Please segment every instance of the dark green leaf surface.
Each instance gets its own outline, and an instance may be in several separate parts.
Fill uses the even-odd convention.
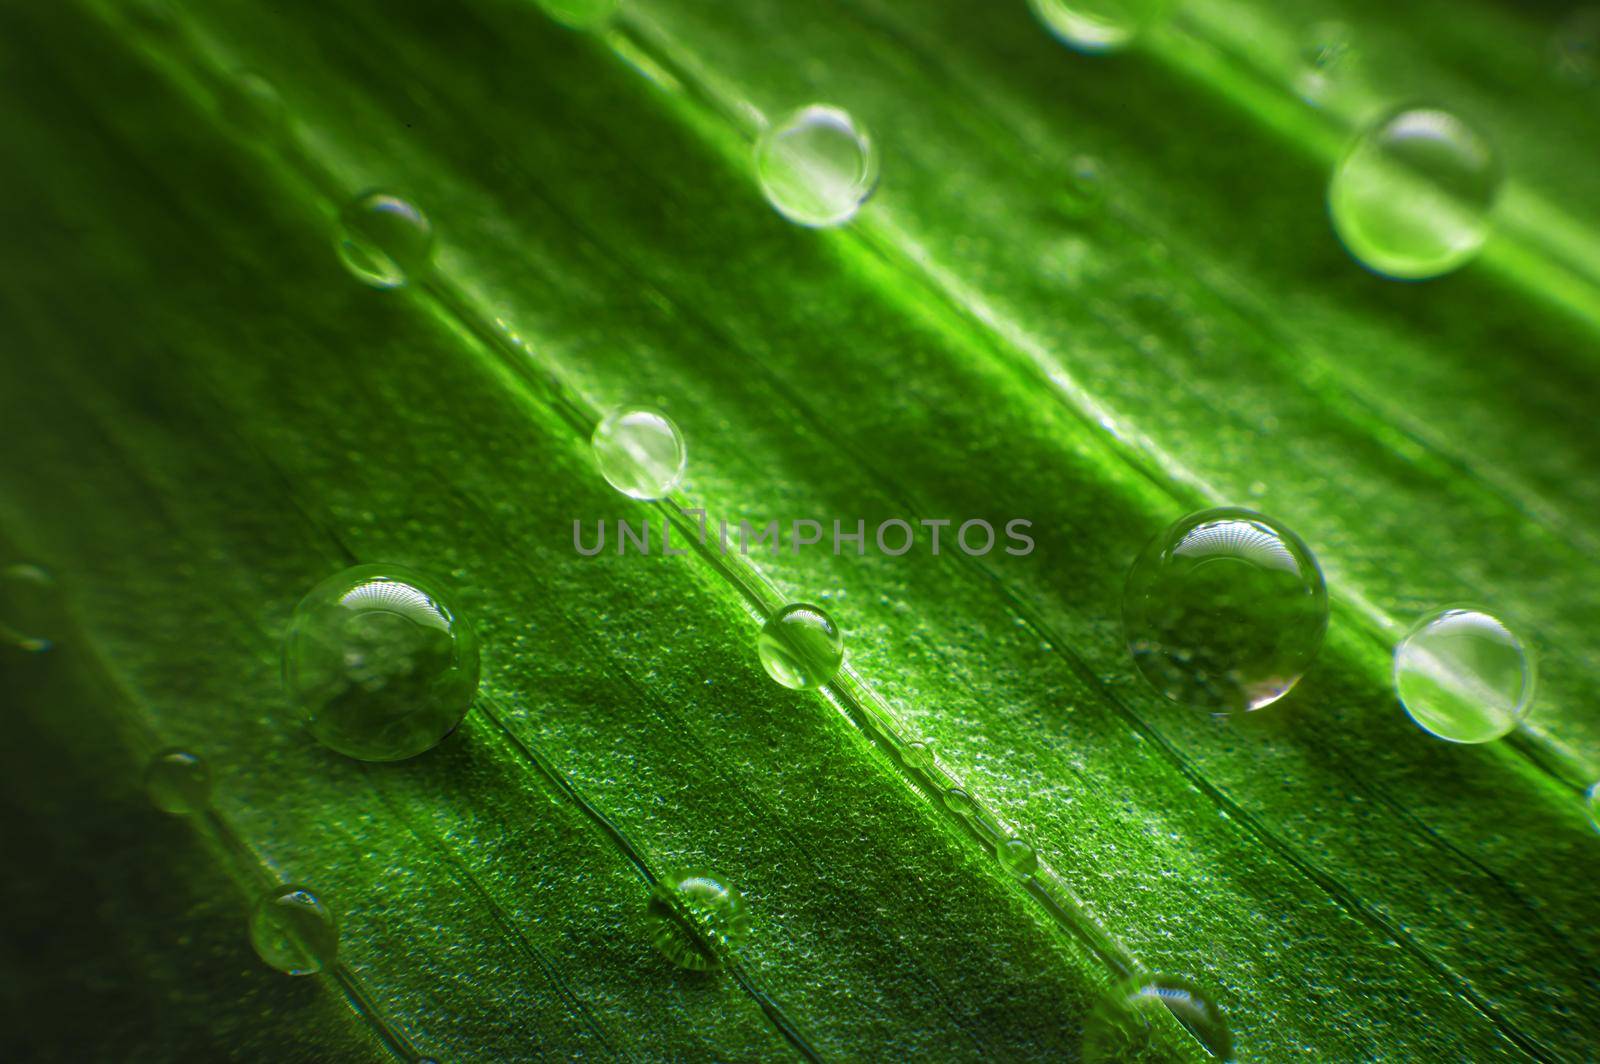
[[[441,232],[440,267],[470,302],[599,405],[642,396],[672,411],[690,442],[689,497],[728,519],[1032,518],[1040,547],[1032,557],[761,555],[756,564],[787,596],[822,602],[842,623],[852,666],[983,800],[1014,823],[1141,963],[1215,986],[1248,1060],[1585,1058],[1597,1042],[1594,839],[1571,784],[1596,761],[1596,339],[1579,300],[1556,304],[1506,249],[1444,282],[1401,287],[1366,276],[1337,248],[1319,208],[1331,119],[1273,130],[1206,71],[1219,5],[1198,5],[1145,56],[1096,62],[1065,53],[1016,6],[642,2],[610,40],[562,30],[529,4],[215,3],[145,36],[77,5],[6,14],[4,139],[19,150],[5,178],[0,313],[8,342],[0,399],[14,445],[0,481],[0,524],[66,581],[78,639],[96,648],[124,697],[77,695],[59,715],[23,699],[42,744],[86,727],[133,737],[97,762],[134,780],[148,734],[203,750],[217,765],[219,810],[273,875],[317,884],[340,908],[345,959],[391,1023],[441,1059],[597,1056],[758,1059],[793,1052],[736,980],[678,973],[648,947],[644,883],[608,838],[529,761],[528,747],[557,767],[656,867],[709,866],[745,891],[756,918],[744,965],[823,1058],[1070,1057],[1104,969],[1035,910],[838,712],[766,680],[740,598],[697,558],[576,557],[570,522],[644,515],[595,476],[583,442],[485,348],[424,299],[358,290],[329,250],[333,201],[216,120],[200,70],[258,69],[283,91],[305,147],[345,193],[388,186],[423,204]],[[1292,697],[1255,719],[1220,724],[1163,704],[1131,675],[1115,619],[1124,567],[1148,537],[1184,509],[1223,497],[1273,511],[1311,542],[1339,603],[1324,656]],[[323,751],[288,722],[274,674],[277,633],[305,588],[356,558],[418,565],[456,582],[486,646],[483,696],[463,732],[415,763],[365,768]],[[1580,142],[1595,112],[1554,83],[1500,96],[1481,88],[1544,63],[1536,20],[1474,7],[1471,34],[1425,35],[1432,11],[1375,9],[1367,69],[1382,93],[1428,92],[1478,106],[1530,196],[1580,217],[1597,196]],[[1426,607],[1467,597],[1485,601],[1537,635],[1547,690],[1528,738],[1487,748],[1448,747],[1415,730],[1392,699],[1385,633]],[[759,200],[731,101],[774,113],[820,97],[866,119],[884,148],[884,188],[850,232],[797,231]],[[244,1056],[373,1052],[376,1043],[326,1000],[218,1005],[216,1032]],[[1106,205],[1086,211],[1061,176],[1080,152],[1103,161]],[[682,88],[666,92],[618,58],[644,47]],[[1518,30],[1480,71],[1477,50],[1509,21]],[[1221,69],[1266,79],[1270,61],[1243,54]],[[1426,55],[1384,86],[1402,40]],[[194,842],[129,830],[174,854]],[[136,938],[119,948],[133,963],[157,952]],[[181,1028],[152,1057],[194,1045]]]

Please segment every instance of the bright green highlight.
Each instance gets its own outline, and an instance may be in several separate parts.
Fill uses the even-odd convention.
[[[651,942],[672,963],[692,971],[707,971],[722,967],[728,955],[742,944],[749,931],[750,919],[745,902],[740,892],[720,877],[702,873],[673,875],[657,883],[646,911],[652,927]]]
[[[1133,1061],[1165,1061],[1172,1060],[1170,1047],[1163,1044],[1159,1035],[1161,1012],[1168,1013],[1182,1025],[1211,1056],[1219,1060],[1232,1060],[1233,1040],[1225,1015],[1212,998],[1187,980],[1173,976],[1141,974],[1113,988],[1091,1015],[1085,1028],[1082,1058],[1088,1064],[1122,1064]]]
[[[676,424],[665,413],[650,407],[624,407],[611,412],[598,423],[591,436],[591,444],[597,465],[604,478],[618,491],[632,498],[648,501],[664,498],[679,486],[686,470],[686,445]]]
[[[401,567],[363,564],[340,573],[315,586],[295,609],[283,643],[282,670],[285,690],[313,735],[327,747],[364,761],[400,761],[431,749],[456,728],[472,703],[479,679],[478,642],[471,627],[452,606],[448,595],[431,579]]]
[[[791,114],[764,130],[755,148],[755,161],[758,178],[765,196],[776,210],[794,223],[821,229],[841,225],[851,220],[877,187],[879,159],[872,139],[850,114],[833,106],[811,105]]]
[[[1029,4],[1038,18],[1055,36],[1074,49],[1091,53],[1113,51],[1125,47],[1147,28],[1166,16],[1172,0],[1029,0]]]
[[[1535,660],[1522,641],[1498,619],[1480,610],[1453,607],[1423,618],[1396,647],[1394,659],[1394,683],[1406,711],[1421,728],[1440,738],[1459,743],[1484,743],[1506,736],[1528,714],[1536,682]]]
[[[386,290],[402,287],[425,276],[431,267],[433,232],[426,216],[414,205],[394,195],[375,191],[357,197],[340,212],[336,245],[341,260],[354,277],[370,287]]]
[[[830,681],[835,675],[843,660],[842,636],[831,617],[819,607],[806,603],[794,603],[784,607],[763,625],[758,641],[758,654],[763,666],[771,677],[783,686],[795,689],[815,689]]]
[[[1328,619],[1328,601],[1322,574],[1309,548],[1295,533],[1262,514],[1238,508],[1221,508],[1189,514],[1155,537],[1138,557],[1128,575],[1123,600],[1124,627],[1129,649],[1140,673],[1169,700],[1198,709],[1227,714],[1259,709],[1280,699],[1292,689],[1320,650]]]
[[[155,806],[165,812],[173,814],[190,815],[200,812],[209,806],[212,790],[212,780],[209,765],[197,754],[178,748],[170,748],[155,754],[147,767],[145,778],[146,790]]]
[[[1361,135],[1334,170],[1327,196],[1334,229],[1352,256],[1373,271],[1397,279],[1424,279],[1453,271],[1474,257],[1489,235],[1491,216],[1502,182],[1501,168],[1488,141],[1456,115],[1440,109],[1401,110],[1384,118]]]
[[[302,886],[289,885],[272,888],[258,900],[249,924],[252,946],[263,961],[271,967],[288,975],[299,976],[315,974],[332,966],[337,958],[338,933],[334,915],[313,892]]]

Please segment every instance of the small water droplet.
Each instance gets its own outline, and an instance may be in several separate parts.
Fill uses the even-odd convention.
[[[1328,188],[1328,204],[1335,232],[1351,255],[1372,271],[1395,279],[1424,279],[1448,273],[1475,257],[1490,233],[1492,212],[1502,184],[1501,168],[1488,140],[1458,117],[1441,109],[1421,108],[1397,111],[1376,122],[1358,138],[1335,169]]]
[[[616,13],[619,0],[538,0],[539,4],[552,19],[571,28],[586,30],[599,29],[609,23]]]
[[[4,603],[4,614],[0,618],[0,645],[8,645],[29,653],[42,653],[53,648],[54,641],[40,632],[50,624],[55,607],[56,587],[54,577],[40,566],[18,562],[0,569],[0,603]]]
[[[1300,69],[1296,83],[1297,90],[1303,99],[1316,106],[1326,102],[1347,78],[1355,64],[1356,54],[1350,29],[1346,24],[1336,21],[1320,21],[1308,27],[1302,37],[1300,48]]]
[[[1434,736],[1458,743],[1482,743],[1498,739],[1511,732],[1528,713],[1536,683],[1534,659],[1517,636],[1495,617],[1472,608],[1450,608],[1432,614],[1419,621],[1397,646],[1394,657],[1394,681],[1403,706],[1414,722]]]
[[[282,136],[288,126],[288,113],[286,104],[275,86],[261,74],[251,71],[242,71],[226,84],[220,103],[223,117],[239,134],[248,139],[264,143],[273,141]]]
[[[755,148],[755,162],[758,178],[766,198],[778,212],[797,224],[815,228],[836,227],[850,221],[873,192],[878,180],[878,153],[868,133],[845,111],[825,105],[811,105],[795,112],[764,130]]]
[[[965,790],[959,787],[953,787],[946,790],[943,795],[943,801],[947,808],[953,812],[964,815],[971,815],[975,810],[975,804],[970,794]]]
[[[841,665],[843,657],[842,636],[831,617],[819,607],[805,603],[794,603],[785,606],[764,624],[758,640],[758,655],[768,674],[779,683],[791,689],[815,689],[832,680]]]
[[[249,924],[251,942],[258,956],[271,967],[288,975],[299,976],[314,974],[332,966],[337,954],[338,934],[334,915],[312,891],[303,886],[285,885],[268,890],[258,901]]]
[[[447,594],[429,578],[397,566],[360,565],[318,583],[295,608],[283,645],[283,683],[289,697],[318,741],[347,756],[367,761],[395,761],[415,756],[437,745],[458,726],[475,697],[479,675],[478,643],[471,627],[454,609]]]
[[[623,407],[612,411],[599,422],[591,435],[591,444],[599,469],[608,483],[627,496],[644,501],[660,499],[670,495],[680,484],[686,469],[686,447],[678,427],[665,413],[650,407]]]
[[[374,191],[359,196],[342,209],[338,225],[337,248],[341,260],[354,277],[369,286],[383,290],[398,288],[423,278],[431,267],[433,236],[431,225],[425,215],[408,201],[384,192]]]
[[[145,777],[146,789],[154,805],[164,812],[181,815],[190,815],[201,812],[210,805],[212,782],[209,765],[197,754],[178,748],[168,748],[154,755],[147,768]]]
[[[1166,15],[1171,6],[1171,0],[1028,0],[1036,16],[1052,34],[1070,47],[1088,53],[1108,52],[1123,48]]]
[[[1080,154],[1072,159],[1068,173],[1068,209],[1075,214],[1086,214],[1098,208],[1105,199],[1106,185],[1102,164],[1095,157]]]
[[[1084,1028],[1083,1061],[1093,1064],[1167,1058],[1159,1037],[1156,1021],[1166,1012],[1186,1029],[1214,1059],[1231,1060],[1233,1051],[1232,1036],[1224,1014],[1212,998],[1186,980],[1172,976],[1141,974],[1114,987],[1091,1014]]]
[[[1235,507],[1193,512],[1167,528],[1145,547],[1128,574],[1123,603],[1125,634],[1137,669],[1159,692],[1175,702],[1218,714],[1260,709],[1283,697],[1299,680],[1320,649],[1329,616],[1323,577],[1309,548],[1293,531],[1258,513]]]
[[[647,910],[653,945],[672,963],[689,970],[704,971],[720,968],[729,953],[738,949],[748,934],[750,919],[745,902],[740,892],[720,877],[701,873],[682,873],[663,878],[654,888]]]
[[[1034,874],[1038,868],[1038,856],[1033,847],[1021,838],[1010,838],[1003,841],[997,848],[997,860],[1006,871],[1019,878],[1026,878]]]
[[[934,766],[935,754],[931,744],[921,741],[912,741],[905,744],[903,751],[904,760],[909,766],[926,771]]]
[[[1600,781],[1591,785],[1586,794],[1586,810],[1592,825],[1596,830],[1600,832]]]

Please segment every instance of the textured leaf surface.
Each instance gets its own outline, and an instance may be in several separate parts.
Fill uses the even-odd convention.
[[[1040,547],[1031,557],[761,555],[756,564],[789,597],[823,602],[844,627],[851,664],[984,800],[1014,823],[1141,963],[1216,987],[1246,1059],[1583,1059],[1597,1043],[1594,839],[1574,790],[1595,768],[1597,358],[1582,226],[1515,228],[1459,277],[1403,287],[1362,274],[1331,238],[1319,202],[1342,113],[1318,116],[1281,89],[1289,54],[1266,47],[1317,12],[1197,2],[1141,56],[1096,62],[1064,52],[1017,5],[639,2],[610,38],[572,33],[526,3],[213,3],[140,31],[92,4],[6,11],[3,221],[4,420],[14,442],[0,482],[0,518],[18,552],[59,572],[80,653],[4,661],[31,738],[107,788],[105,868],[69,896],[115,912],[124,969],[152,968],[162,1004],[106,993],[107,1013],[172,1015],[210,977],[171,970],[198,948],[257,991],[211,1001],[206,1035],[243,1056],[376,1053],[379,1046],[332,997],[257,974],[227,918],[226,858],[129,804],[141,760],[156,740],[203,749],[217,766],[219,811],[272,875],[317,884],[341,911],[345,960],[395,1028],[442,1060],[591,1055],[755,1059],[794,1051],[736,979],[684,975],[652,953],[643,921],[646,885],[613,843],[529,757],[536,750],[656,867],[713,867],[745,891],[756,918],[744,965],[822,1058],[1071,1057],[1105,970],[1018,894],[981,851],[824,700],[776,689],[754,660],[755,621],[701,559],[575,555],[571,520],[644,516],[595,476],[584,442],[488,349],[425,299],[358,290],[330,254],[331,198],[219,119],[201,70],[263,72],[283,93],[305,149],[345,194],[383,185],[423,204],[441,233],[440,268],[470,303],[600,406],[640,396],[671,410],[690,442],[689,497],[728,519],[1032,518]],[[1116,620],[1124,568],[1145,539],[1185,509],[1225,498],[1277,513],[1319,552],[1338,606],[1323,657],[1293,696],[1257,719],[1219,724],[1161,703],[1130,675]],[[462,733],[414,763],[366,768],[327,753],[288,722],[276,684],[276,640],[294,600],[318,579],[356,559],[413,564],[453,580],[485,641],[484,693]],[[1594,95],[1549,77],[1543,14],[1476,6],[1446,35],[1434,5],[1352,5],[1365,79],[1343,106],[1423,92],[1467,107],[1502,144],[1514,179],[1509,221],[1593,208]],[[1546,690],[1528,735],[1490,748],[1454,748],[1419,733],[1393,702],[1386,642],[1421,609],[1467,597],[1489,603],[1539,642]],[[819,100],[848,106],[883,145],[884,187],[849,232],[788,227],[755,192],[740,116]],[[96,867],[94,850],[48,843],[89,815],[35,767],[7,787],[41,869]],[[105,888],[115,861],[168,868],[187,906],[147,907]],[[1081,153],[1102,161],[1106,202],[1087,206],[1063,176]],[[142,1044],[155,1057],[194,1047],[197,1027],[174,1023]],[[21,943],[6,951],[9,981],[39,964]]]

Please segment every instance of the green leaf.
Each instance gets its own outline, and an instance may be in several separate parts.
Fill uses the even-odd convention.
[[[640,1],[596,34],[564,29],[528,2],[195,4],[179,12],[85,0],[0,14],[7,89],[0,409],[12,447],[0,470],[0,528],[60,581],[59,653],[3,658],[19,724],[8,758],[7,813],[25,827],[7,897],[17,918],[73,930],[60,959],[14,937],[3,958],[41,1052],[83,1056],[371,1056],[913,1059],[1075,1057],[1099,993],[1132,966],[1189,977],[1218,995],[1242,1059],[1583,1059],[1599,1041],[1594,839],[1577,790],[1600,774],[1594,429],[1599,291],[1593,91],[1551,74],[1542,7],[1347,4],[1359,74],[1319,111],[1294,96],[1300,33],[1320,9],[1195,0],[1130,56],[1070,54],[1017,5]],[[1165,703],[1133,675],[1118,621],[1122,577],[1145,540],[1184,511],[1228,500],[1274,513],[1321,558],[1336,608],[1322,657],[1289,699],[1224,723]],[[359,560],[416,566],[452,583],[484,646],[481,696],[460,733],[413,762],[364,766],[323,750],[294,722],[277,684],[277,643],[294,602],[319,579]],[[1403,286],[1364,274],[1332,238],[1320,203],[1343,139],[1378,105],[1418,94],[1461,108],[1498,141],[1513,180],[1482,261],[1443,281]],[[1464,598],[1483,601],[1538,644],[1544,688],[1527,729],[1489,748],[1441,744],[1409,723],[1389,686],[1391,644],[1419,612]],[[730,520],[1032,519],[1037,549],[1026,557],[800,551],[733,559],[575,553],[571,522],[681,518],[684,505]],[[817,101],[842,105],[871,129],[884,159],[880,191],[846,230],[796,229],[762,202],[749,163],[754,119]],[[714,869],[746,895],[754,925],[731,971],[687,974],[653,951],[646,907],[653,880],[674,868]],[[438,233],[436,280],[407,292],[366,291],[339,268],[331,233],[343,200],[381,186],[423,207]],[[588,455],[585,417],[635,397],[667,409],[688,438],[689,475],[678,501],[644,507],[610,491]],[[293,984],[257,968],[244,942],[250,894],[279,879],[312,884],[340,914],[342,971]],[[825,696],[779,689],[757,664],[754,639],[769,599],[819,602],[844,629],[850,674]],[[931,742],[946,773],[1035,848],[1068,905],[1052,915],[893,751],[910,738]],[[216,815],[187,832],[134,803],[144,757],[175,743],[213,764]],[[241,71],[265,77],[285,101],[287,133],[240,110]],[[105,972],[88,1026],[61,987],[79,954]],[[1102,191],[1073,183],[1082,156],[1098,159]],[[1180,1027],[1166,1025],[1165,1050],[1201,1053]]]

